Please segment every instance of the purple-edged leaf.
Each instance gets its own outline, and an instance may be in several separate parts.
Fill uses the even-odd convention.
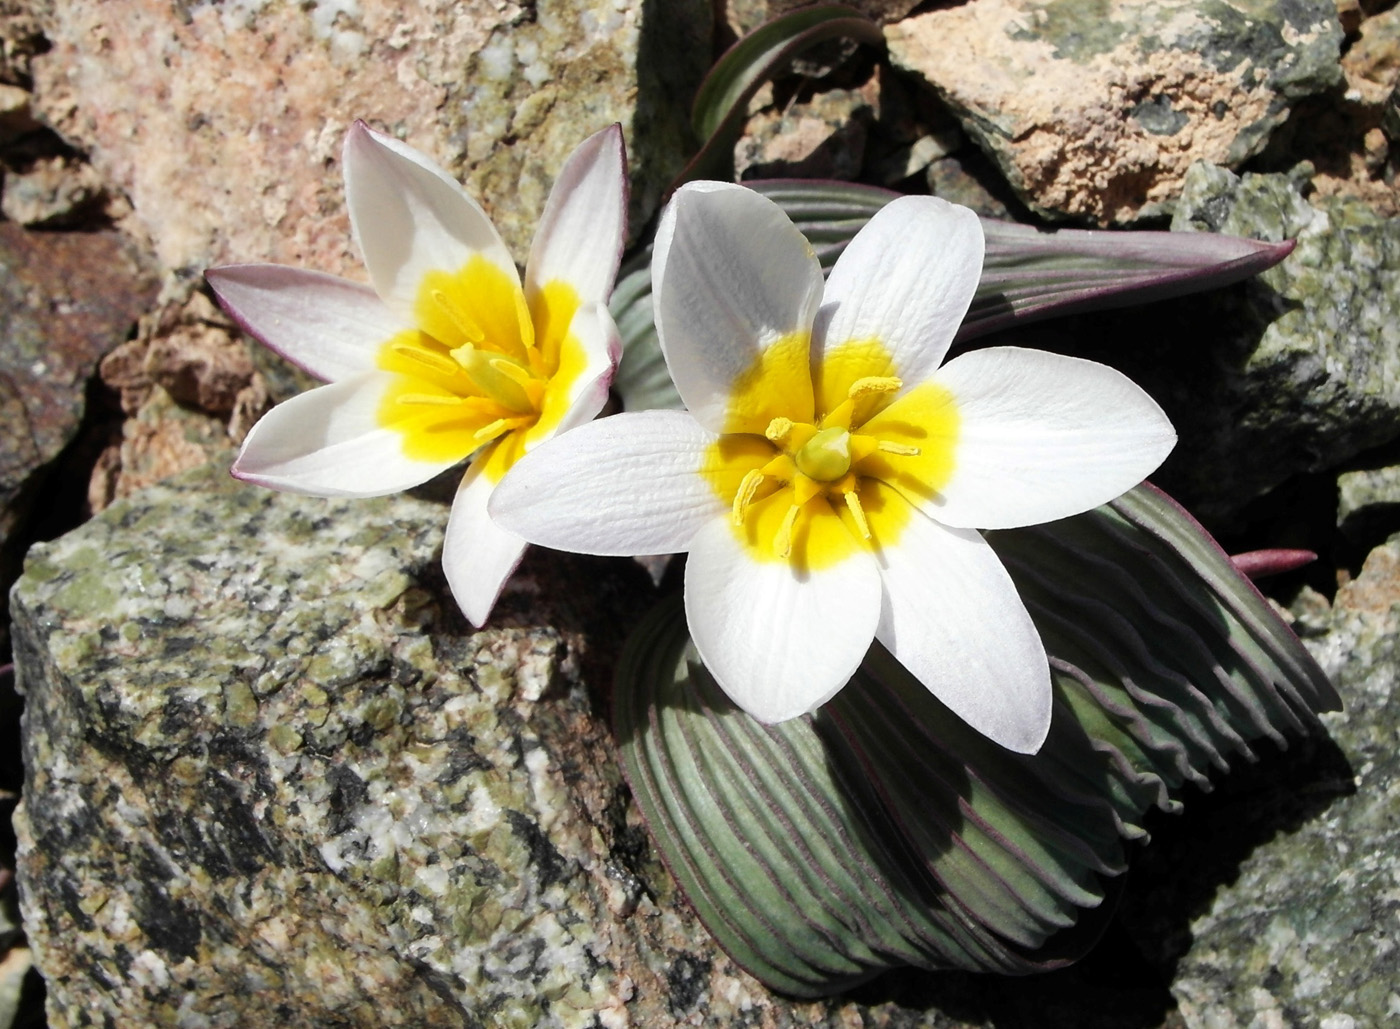
[[[1057,315],[1156,300],[1223,286],[1254,275],[1285,258],[1293,242],[1273,243],[1205,233],[1123,232],[1066,229],[1046,231],[1023,225],[982,219],[988,249],[978,290],[956,339],[959,344],[1010,326]],[[624,265],[610,305],[622,336],[624,354],[615,385],[627,409],[681,406],[667,375],[652,321],[648,255],[640,252]],[[811,243],[824,269],[829,269],[857,231],[897,193],[857,184],[775,180],[747,184],[781,205]]]
[[[747,115],[747,103],[760,87],[796,55],[822,41],[843,37],[883,48],[885,40],[879,27],[855,9],[830,3],[794,11],[773,19],[740,39],[718,60],[698,89],[692,111],[692,125],[702,147],[670,187],[669,193],[688,181],[701,178],[733,178],[733,148]]]
[[[1036,756],[1002,750],[965,725],[877,645],[847,687],[816,714],[773,726],[762,726],[729,703],[694,656],[679,602],[666,602],[637,628],[619,664],[613,711],[624,769],[660,853],[701,919],[736,962],[773,988],[805,998],[835,992],[892,966],[907,965],[1023,974],[1071,962],[1091,946],[1109,915],[1126,858],[1124,840],[1144,838],[1143,816],[1151,807],[1178,810],[1177,788],[1252,758],[1259,741],[1318,731],[1314,712],[1336,706],[1336,694],[1305,649],[1206,533],[1165,495],[1145,484],[1105,507],[1052,524],[987,534],[1024,598],[1050,653],[1056,705],[1049,738]]]
[[[1317,554],[1309,550],[1295,549],[1264,549],[1231,555],[1230,560],[1239,572],[1252,580],[1285,573],[1310,564],[1317,559]]]

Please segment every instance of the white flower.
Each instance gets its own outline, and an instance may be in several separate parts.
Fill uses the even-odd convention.
[[[485,509],[490,492],[515,461],[535,444],[594,417],[605,401],[620,344],[607,307],[623,244],[626,190],[621,132],[616,126],[591,136],[566,160],[536,232],[523,283],[502,240],[483,211],[456,182],[422,153],[357,121],[343,148],[347,206],[373,287],[320,273],[272,265],[239,265],[210,269],[205,275],[221,303],[247,331],[328,384],[279,404],[252,429],[232,470],[237,477],[272,488],[316,496],[377,496],[419,485],[475,453],[456,494],[446,532],[443,565],[454,596],[472,623],[482,625],[527,544],[491,522]]]
[[[704,662],[730,698],[761,721],[776,722],[811,711],[845,685],[876,638],[952,710],[988,737],[1015,751],[1035,752],[1049,728],[1051,691],[1046,653],[1012,580],[976,529],[1020,526],[1073,515],[1114,498],[1156,468],[1175,442],[1174,431],[1156,404],[1120,373],[1093,362],[1010,347],[982,349],[941,364],[978,283],[985,244],[974,213],[932,197],[902,198],[882,209],[849,245],[824,284],[814,252],[778,207],[753,191],[721,183],[694,183],[677,192],[659,227],[653,262],[656,322],[668,367],[689,411],[624,414],[591,424],[536,450],[512,470],[491,501],[498,522],[537,543],[581,552],[622,555],[689,551],[684,600],[693,640]]]

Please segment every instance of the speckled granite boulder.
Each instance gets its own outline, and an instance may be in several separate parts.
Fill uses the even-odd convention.
[[[1176,386],[1169,413],[1177,415],[1189,460],[1175,464],[1175,484],[1211,512],[1240,504],[1298,473],[1323,470],[1361,451],[1400,437],[1400,218],[1382,218],[1361,201],[1339,196],[1304,200],[1293,181],[1285,175],[1237,175],[1200,163],[1191,170],[1172,228],[1189,231],[1214,231],[1273,240],[1296,237],[1297,248],[1284,262],[1238,289],[1183,303],[1210,320],[1203,368]],[[1178,338],[1178,357],[1191,341]]]
[[[964,127],[998,163],[1026,204],[1044,215],[1111,224],[1159,213],[1178,195],[1187,167],[1197,158],[1233,166],[1260,151],[1297,99],[1339,84],[1342,32],[1333,0],[1167,0],[1149,4],[1133,0],[980,0],[966,4],[943,4],[886,28],[891,58],[896,65],[925,78],[960,116]]]
[[[6,638],[4,594],[18,573],[23,551],[33,538],[53,535],[61,529],[51,524],[56,504],[39,502],[60,455],[78,436],[86,406],[88,382],[103,355],[120,344],[154,295],[154,284],[131,245],[112,232],[72,236],[30,233],[13,224],[0,224],[0,647]]]
[[[546,0],[525,4],[479,0],[313,0],[239,0],[163,3],[146,0],[46,0],[36,5],[52,49],[34,60],[34,109],[70,142],[86,151],[108,185],[126,194],[135,208],[128,227],[151,243],[165,268],[192,273],[224,261],[271,260],[339,273],[356,266],[343,207],[338,158],[344,130],[357,117],[404,138],[465,179],[522,260],[555,172],[580,139],[613,121],[623,122],[633,174],[633,212],[640,218],[655,208],[663,187],[682,162],[686,103],[708,60],[709,0],[674,0],[662,12],[637,0]]]
[[[1172,992],[1188,1029],[1257,1029],[1302,1026],[1330,1029],[1377,1029],[1395,1025],[1400,1015],[1400,890],[1400,747],[1400,535],[1373,551],[1358,578],[1340,588],[1326,620],[1326,632],[1307,639],[1307,645],[1332,677],[1347,708],[1324,717],[1333,743],[1314,754],[1306,749],[1270,757],[1246,790],[1227,783],[1219,795],[1188,809],[1181,831],[1153,842],[1135,874],[1155,877],[1159,895],[1147,898],[1160,917],[1138,920],[1136,941],[1156,965],[1173,970]],[[1192,889],[1171,873],[1184,865],[1207,871],[1214,890]],[[1311,593],[1308,604],[1325,600]]]

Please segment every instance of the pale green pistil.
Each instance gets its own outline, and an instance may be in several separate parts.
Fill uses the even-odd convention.
[[[835,482],[848,474],[851,466],[850,433],[845,428],[831,427],[819,431],[798,450],[793,459],[798,470],[810,478],[822,482]]]

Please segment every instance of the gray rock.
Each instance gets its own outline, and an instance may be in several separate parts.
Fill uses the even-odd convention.
[[[1260,151],[1298,99],[1335,86],[1342,80],[1338,54],[1343,37],[1333,0],[1164,0],[1150,5],[1130,0],[982,0],[974,4],[942,4],[886,28],[891,58],[897,66],[923,77],[959,116],[966,131],[993,157],[1027,206],[1047,216],[1117,224],[1167,212],[1193,159],[1234,166]]]
[[[1337,525],[1346,535],[1357,536],[1363,534],[1367,526],[1376,524],[1400,514],[1400,465],[1376,469],[1365,469],[1342,473],[1338,478],[1338,499]]]
[[[1176,482],[1211,515],[1236,506],[1301,472],[1316,472],[1400,435],[1400,219],[1379,217],[1365,203],[1338,195],[1308,203],[1288,175],[1236,175],[1220,168],[1198,163],[1190,172],[1172,228],[1187,231],[1212,231],[1273,240],[1296,237],[1297,247],[1287,259],[1238,291],[1208,296],[1191,304],[1211,318],[1205,366],[1176,388],[1172,414],[1179,414],[1185,459],[1176,466]]]
[[[38,501],[60,455],[76,438],[84,415],[87,386],[102,355],[119,345],[154,296],[153,282],[140,270],[133,248],[114,233],[59,235],[30,233],[13,224],[0,224],[0,614],[24,549],[33,538],[54,536],[65,513]],[[79,501],[65,517],[77,518]]]
[[[1400,754],[1395,745],[1400,713],[1400,535],[1372,552],[1359,577],[1338,590],[1327,635],[1308,640],[1308,646],[1333,678],[1347,706],[1344,712],[1323,716],[1336,747],[1280,755],[1265,762],[1246,790],[1228,786],[1185,818],[1184,833],[1156,841],[1135,874],[1160,876],[1183,862],[1196,867],[1227,866],[1214,890],[1181,891],[1167,873],[1165,894],[1144,900],[1158,915],[1157,919],[1138,917],[1139,942],[1155,962],[1174,970],[1172,989],[1184,1023],[1192,1029],[1298,1026],[1361,1029],[1393,1025],[1400,1014],[1400,952],[1394,941],[1400,913]],[[1178,928],[1184,911],[1189,925]]]

